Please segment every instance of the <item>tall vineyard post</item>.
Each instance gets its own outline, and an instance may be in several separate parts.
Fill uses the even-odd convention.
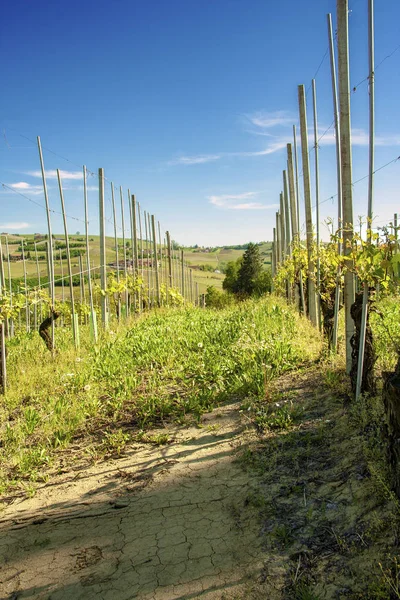
[[[73,336],[75,348],[79,348],[79,336],[78,321],[77,316],[75,312],[75,308],[73,284],[73,278],[71,261],[69,244],[68,229],[66,217],[63,191],[61,178],[59,170],[57,168],[57,174],[62,212],[66,245],[67,264],[69,281],[71,312],[72,326]]]
[[[13,296],[12,283],[11,270],[10,257],[8,241],[8,236],[6,236],[6,244],[7,262],[8,276],[8,280],[10,299],[10,310],[12,310],[13,304]],[[9,324],[8,333],[9,337],[14,337],[14,322],[11,316],[9,320]],[[40,279],[39,282],[40,285]]]
[[[115,260],[116,266],[116,271],[117,281],[119,284],[120,280],[119,257],[118,241],[117,230],[117,225],[116,210],[115,201],[114,186],[113,182],[110,182],[111,190],[112,205],[113,219],[114,241]],[[118,310],[117,319],[120,320],[121,318],[121,308],[120,295],[118,295]]]
[[[106,294],[107,284],[106,255],[105,226],[105,216],[104,193],[104,169],[99,167],[99,215],[100,245],[100,274],[101,296],[101,312],[102,326],[106,329],[108,325],[107,302],[107,298]]]
[[[167,243],[168,263],[167,294],[167,305],[169,300],[168,296],[168,292],[173,286],[173,279],[172,264],[171,247],[171,243],[170,234],[168,230],[166,233]]]
[[[41,170],[46,209],[48,236],[48,268],[49,290],[52,305],[51,310],[54,310],[55,302],[54,270],[54,264],[52,239],[52,232],[49,201],[45,171],[43,156],[40,137],[38,135],[37,140]],[[55,348],[55,323],[53,318],[52,323],[52,347]]]
[[[39,265],[38,255],[37,246],[36,242],[34,242],[35,254],[36,265],[37,273],[38,284],[38,288],[41,289],[41,277]],[[39,307],[39,317],[41,323],[43,319],[43,317],[42,304],[40,300]]]
[[[124,269],[124,273],[125,281],[127,281],[127,277],[128,273],[127,268],[127,254],[126,249],[125,226],[124,202],[122,186],[120,186],[120,195],[121,215],[122,237],[123,245]],[[125,309],[127,318],[129,316],[128,287],[126,287],[125,294]]]
[[[5,324],[5,319],[3,315],[3,320],[0,320],[0,390],[2,394],[5,394],[7,389],[7,376],[6,353],[6,347]],[[0,270],[0,300],[2,296],[5,289],[4,284],[4,278],[1,274],[1,268]],[[3,263],[3,258],[2,249],[0,243],[1,266]]]
[[[300,201],[299,180],[298,157],[296,127],[297,126],[293,125],[293,133],[294,155],[295,168],[296,200],[297,218],[299,237],[299,245],[300,243]],[[302,273],[302,269],[300,269],[299,274],[299,283],[301,303],[302,310],[304,315],[306,314],[306,308],[304,292],[303,278]]]
[[[343,232],[344,255],[347,256],[348,268],[344,277],[345,330],[346,350],[346,372],[350,373],[352,362],[352,354],[351,339],[354,333],[354,324],[351,314],[351,307],[355,299],[355,287],[350,256],[351,250],[351,243],[353,236],[353,212],[352,189],[352,158],[351,135],[350,100],[349,54],[348,31],[348,0],[337,0],[337,30],[338,52],[339,97],[340,117],[341,166],[342,176]]]
[[[374,191],[374,157],[375,135],[375,80],[374,73],[375,69],[374,64],[374,0],[368,0],[368,46],[369,68],[369,165],[368,188],[368,210],[367,233],[367,240],[370,244],[372,240],[371,230],[372,226]],[[361,392],[363,372],[366,333],[368,314],[368,309],[369,289],[368,282],[364,280],[363,287],[363,297],[361,327],[360,334],[355,399],[358,400]]]
[[[282,193],[284,209],[285,217],[285,244],[286,242],[285,251],[286,256],[289,260],[292,254],[291,231],[290,220],[288,191],[287,178],[287,174],[285,169],[282,173],[283,181],[283,195]],[[288,301],[292,301],[292,287],[288,278],[286,284],[287,294]]]
[[[155,294],[154,291],[154,261],[152,245],[153,241],[152,238],[151,217],[149,212],[147,212],[147,221],[149,240],[149,256],[151,257],[149,270],[151,282],[151,307],[155,306],[154,305]]]
[[[23,264],[24,287],[25,301],[25,312],[26,332],[29,333],[30,329],[30,311],[28,297],[29,296],[28,292],[29,292],[27,284],[27,278],[26,263],[24,245],[25,247],[25,240],[21,239],[22,260]]]
[[[315,280],[315,267],[312,255],[313,241],[313,230],[311,200],[310,169],[309,162],[307,121],[306,111],[305,92],[304,85],[298,85],[298,92],[299,108],[300,118],[301,142],[303,173],[304,194],[306,223],[307,251],[308,257],[307,281],[308,293],[308,309],[311,322],[316,326],[317,322],[316,293]]]
[[[144,270],[144,257],[143,238],[142,223],[141,212],[140,203],[138,203],[138,214],[139,226],[140,244],[141,266],[141,278],[142,282],[141,287],[141,305],[143,304],[143,298]],[[139,309],[141,310],[142,309],[142,305]]]
[[[289,188],[290,211],[291,219],[292,243],[294,247],[300,244],[299,233],[299,227],[296,200],[295,183],[294,172],[293,157],[292,144],[288,143],[287,146],[287,164]],[[302,285],[300,286],[295,285],[295,296],[296,306],[299,307],[299,299],[300,299],[303,312],[304,314],[304,295]],[[300,276],[301,274],[301,268],[300,270]],[[300,293],[300,298],[299,297],[299,291]]]
[[[0,277],[1,283],[2,281],[1,287],[3,291],[4,294],[6,290],[5,277],[4,265],[3,250],[1,239],[1,235],[0,237]],[[10,337],[9,331],[10,327],[8,319],[4,318],[2,325],[4,328],[4,335],[8,337]],[[1,298],[1,294],[0,292],[0,296]]]
[[[338,102],[336,68],[331,14],[327,14],[327,19],[330,59],[332,91],[336,145],[336,160],[337,182],[338,212],[338,231],[339,235],[338,248],[338,254],[341,255],[342,251],[342,246],[340,239],[342,224],[342,186],[341,163],[340,128]],[[337,352],[340,299],[341,287],[341,270],[339,265],[337,274],[335,294],[334,321],[332,344],[333,348]]]
[[[137,225],[137,207],[136,198],[134,194],[131,195],[132,219],[132,231],[133,237],[132,241],[133,245],[133,277],[136,282],[138,275],[138,248]],[[138,296],[137,287],[135,284],[134,293],[134,308],[140,312],[140,303],[141,299]]]
[[[83,166],[83,181],[84,203],[85,225],[86,255],[87,272],[88,282],[88,288],[90,311],[90,315],[89,319],[90,325],[90,332],[93,340],[96,344],[98,339],[97,326],[97,315],[95,311],[93,297],[92,279],[91,272],[90,257],[89,234],[89,221],[88,206],[87,183],[87,175],[86,166]],[[64,287],[63,289],[63,302],[64,300]]]
[[[282,261],[283,263],[286,258],[287,252],[286,229],[286,223],[285,208],[283,196],[283,192],[281,192],[280,195],[280,204],[281,226],[281,244]]]
[[[160,271],[159,269],[160,277],[160,284],[161,286],[164,282],[163,271],[163,248],[162,244],[161,233],[160,223],[158,220],[157,224],[158,232],[159,255],[160,265]]]
[[[320,263],[320,210],[319,187],[319,158],[318,135],[317,101],[316,94],[316,80],[312,78],[313,115],[314,143],[315,171],[315,191],[316,213],[316,235],[317,257],[317,317],[319,329],[322,329],[321,308],[320,296],[321,290]]]
[[[144,212],[144,221],[145,229],[146,251],[146,263],[147,277],[148,299],[148,307],[149,309],[151,305],[150,288],[150,279],[149,258],[149,254],[148,233],[148,227],[147,214],[145,210]]]
[[[282,259],[281,250],[281,234],[280,219],[280,215],[279,210],[276,214],[276,248],[277,262],[277,266],[278,268],[281,263]]]
[[[159,276],[158,260],[157,249],[156,228],[155,223],[155,216],[151,214],[151,221],[153,240],[154,263],[155,267],[155,278],[156,292],[157,306],[160,308],[161,304],[160,285]]]
[[[185,299],[185,283],[184,264],[184,251],[185,250],[181,249],[181,293],[183,298]]]
[[[65,299],[64,276],[63,267],[62,250],[60,247],[59,252],[60,268],[61,282],[61,286],[62,302],[64,305]],[[64,325],[64,318],[62,314],[61,317],[61,324]]]

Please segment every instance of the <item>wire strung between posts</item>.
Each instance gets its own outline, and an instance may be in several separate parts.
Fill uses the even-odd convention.
[[[46,210],[46,207],[38,202],[34,200],[22,193],[15,189],[0,181],[0,186],[1,184],[3,188],[5,188],[26,199],[32,203]],[[79,218],[70,215],[66,215],[68,219],[69,218],[80,222],[85,223],[85,221]],[[62,213],[53,209],[49,209],[52,213],[63,216],[62,215]]]

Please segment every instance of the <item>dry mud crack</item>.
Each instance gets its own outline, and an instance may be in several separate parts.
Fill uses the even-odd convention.
[[[219,408],[202,418],[202,427],[176,430],[173,444],[161,447],[137,446],[121,459],[108,461],[87,469],[78,478],[64,476],[39,490],[35,497],[9,505],[0,515],[0,597],[15,600],[21,598],[49,599],[150,600],[261,598],[263,561],[258,515],[246,500],[254,485],[254,477],[244,471],[235,461],[236,451],[253,435],[251,428],[246,429],[237,403]]]

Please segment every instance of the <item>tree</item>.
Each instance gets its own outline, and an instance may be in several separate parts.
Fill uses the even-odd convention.
[[[251,243],[250,242],[243,256],[241,264],[238,273],[234,291],[239,294],[246,295],[251,295],[256,292],[257,280],[261,276],[263,262],[258,245]]]
[[[238,274],[241,265],[242,259],[240,259],[233,261],[228,262],[225,267],[225,278],[222,285],[223,289],[229,292],[234,293],[236,289]]]

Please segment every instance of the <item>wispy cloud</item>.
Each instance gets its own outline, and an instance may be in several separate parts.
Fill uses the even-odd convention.
[[[375,136],[375,146],[396,146],[400,145],[400,134],[390,134],[386,135],[379,135]],[[359,128],[352,128],[352,144],[355,146],[368,146],[369,142],[369,135],[366,130]],[[336,143],[336,135],[332,127],[319,142],[319,145],[332,145]],[[313,145],[314,141],[313,135],[309,131],[309,143]],[[319,127],[322,132],[324,127]]]
[[[296,119],[292,114],[287,111],[278,111],[270,112],[261,111],[251,114],[246,114],[245,117],[247,121],[257,128],[268,129],[272,127],[292,125],[296,120]]]
[[[208,162],[215,161],[225,158],[244,157],[254,157],[268,155],[276,152],[286,147],[286,138],[284,139],[279,137],[274,139],[265,149],[257,151],[246,151],[228,152],[212,155],[198,155],[181,157],[175,160],[169,161],[168,165],[192,165],[203,164]]]
[[[32,185],[26,182],[21,181],[21,182],[12,183],[8,184],[9,187],[16,191],[23,193],[28,193],[31,195],[40,195],[44,192],[42,186],[38,185]]]
[[[24,222],[10,222],[8,223],[0,224],[0,230],[4,231],[15,230],[20,230],[29,228],[32,226],[28,223]]]
[[[233,210],[263,210],[276,207],[276,205],[265,205],[258,202],[254,202],[236,203],[240,200],[250,199],[259,194],[259,192],[247,192],[240,194],[232,194],[216,195],[208,196],[207,198],[211,204],[218,207]]]
[[[83,173],[80,171],[68,171],[60,170],[60,175],[63,180],[79,180],[83,178]],[[50,179],[57,179],[57,170],[46,170],[46,177]],[[42,172],[38,170],[36,171],[29,171],[25,174],[35,177],[42,177]]]
[[[167,164],[172,165],[189,165],[202,164],[213,161],[219,160],[223,156],[220,154],[208,154],[206,155],[182,156],[172,160]]]

